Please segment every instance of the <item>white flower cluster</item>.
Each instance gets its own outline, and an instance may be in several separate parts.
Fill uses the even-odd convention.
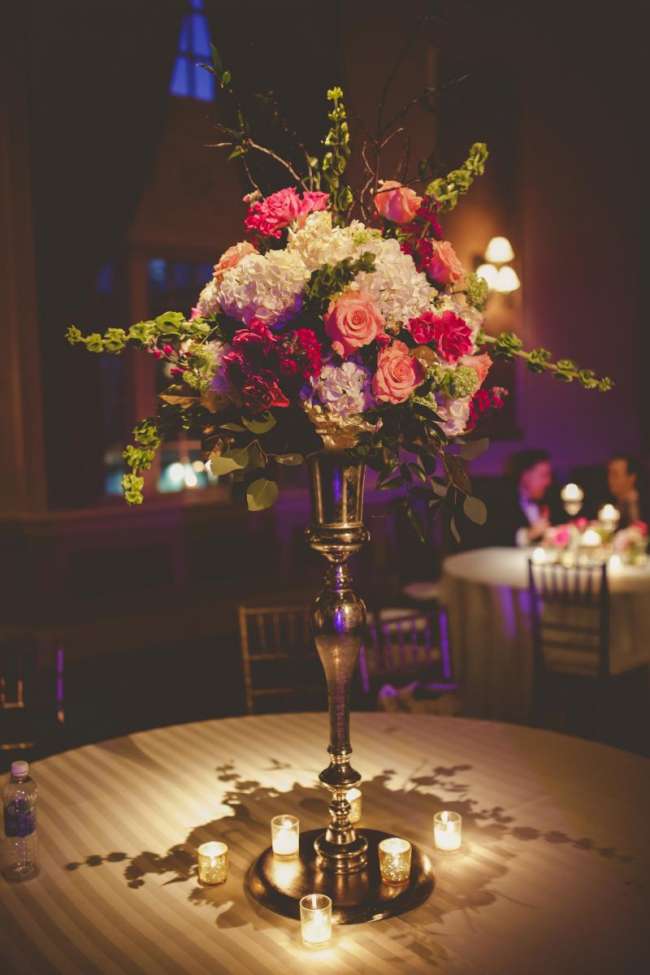
[[[403,253],[397,240],[377,238],[362,245],[358,250],[372,252],[376,257],[375,272],[361,272],[355,279],[355,284],[374,299],[386,323],[387,331],[398,331],[400,323],[404,323],[431,309],[438,291],[429,284],[424,273],[418,272],[411,257]]]
[[[298,254],[283,250],[271,250],[266,255],[252,254],[245,257],[233,268],[226,272],[220,282],[214,284],[214,292],[218,305],[227,314],[248,324],[254,318],[258,318],[270,326],[281,325],[300,310],[302,302],[302,292],[310,278],[310,272]]]
[[[310,384],[303,392],[303,398],[327,408],[331,412],[340,416],[348,416],[361,413],[371,408],[373,401],[370,387],[371,379],[369,370],[351,360],[347,360],[340,366],[328,364],[324,365],[319,376],[311,379]]]
[[[360,221],[354,221],[347,227],[333,227],[331,211],[324,210],[310,214],[302,227],[295,227],[289,231],[288,251],[298,255],[311,272],[326,264],[335,264],[348,258],[357,257],[365,250],[370,250],[366,243],[376,237],[376,232],[370,231]]]
[[[454,399],[442,394],[438,394],[436,398],[438,402],[438,414],[441,420],[441,427],[445,434],[450,437],[461,435],[465,430],[469,421],[471,397]]]

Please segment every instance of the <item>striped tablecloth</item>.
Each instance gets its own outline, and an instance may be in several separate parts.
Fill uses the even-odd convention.
[[[322,714],[246,717],[165,728],[75,750],[33,765],[40,790],[40,876],[16,886],[0,880],[0,973],[171,974],[239,975],[317,971],[331,973],[473,973],[484,975],[643,974],[650,971],[648,900],[650,893],[650,761],[612,749],[532,729],[460,719],[375,713],[353,715],[354,764],[363,772],[364,824],[405,836],[431,850],[431,815],[443,807],[463,813],[464,845],[459,854],[433,854],[437,885],[429,902],[404,917],[337,929],[331,948],[315,953],[301,947],[298,923],[272,915],[247,899],[242,884],[248,864],[269,841],[270,816],[284,811],[298,815],[305,829],[325,823],[327,804],[315,778],[326,762],[327,721]],[[224,838],[232,853],[228,883],[211,889],[198,886],[193,868],[196,845],[211,838]]]

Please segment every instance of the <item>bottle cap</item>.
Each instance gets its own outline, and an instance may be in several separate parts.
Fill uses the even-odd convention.
[[[29,763],[23,760],[22,760],[12,762],[11,767],[11,775],[15,778],[23,778],[27,776],[29,772]]]

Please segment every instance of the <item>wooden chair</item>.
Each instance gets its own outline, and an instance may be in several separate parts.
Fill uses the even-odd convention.
[[[359,666],[362,692],[367,695],[376,691],[383,683],[402,685],[417,681],[422,687],[441,692],[456,690],[452,682],[451,663],[446,647],[442,652],[439,639],[445,631],[441,631],[436,611],[411,610],[402,607],[393,609],[386,608],[370,615],[367,630],[367,637],[361,650]]]
[[[535,563],[529,559],[528,572],[533,648],[533,720],[540,720],[548,675],[552,673],[588,678],[604,686],[610,677],[609,634],[609,593],[606,564],[566,567],[558,563]]]
[[[267,702],[266,710],[292,709],[306,710],[323,707],[326,702],[326,686],[321,664],[316,651],[311,630],[311,610],[304,604],[253,606],[241,605],[238,610],[246,709],[248,713],[256,713],[259,701]]]
[[[6,764],[18,756],[30,758],[61,748],[64,722],[64,650],[53,637],[28,628],[4,626],[0,632],[0,752],[4,756],[1,763]]]

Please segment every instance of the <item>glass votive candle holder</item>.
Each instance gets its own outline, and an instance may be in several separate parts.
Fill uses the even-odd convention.
[[[228,846],[219,840],[205,843],[198,847],[197,853],[198,859],[198,878],[201,883],[213,885],[226,882],[228,871]]]
[[[303,944],[308,947],[315,948],[323,947],[328,944],[331,938],[332,924],[332,901],[330,897],[324,894],[314,893],[303,896],[300,901],[301,932]]]
[[[350,811],[349,820],[352,825],[354,825],[360,821],[362,816],[362,794],[360,789],[355,787],[347,791],[346,797],[351,806]]]
[[[412,848],[410,843],[403,839],[394,837],[380,841],[378,848],[380,873],[383,881],[390,884],[406,883],[409,879],[411,867]]]
[[[452,811],[442,811],[435,814],[433,818],[433,822],[434,842],[436,849],[443,851],[454,851],[459,849],[461,845],[462,831],[462,818],[459,813]]]
[[[272,818],[271,823],[272,847],[274,855],[278,857],[289,858],[297,857],[299,850],[299,819],[291,815],[280,815]]]

